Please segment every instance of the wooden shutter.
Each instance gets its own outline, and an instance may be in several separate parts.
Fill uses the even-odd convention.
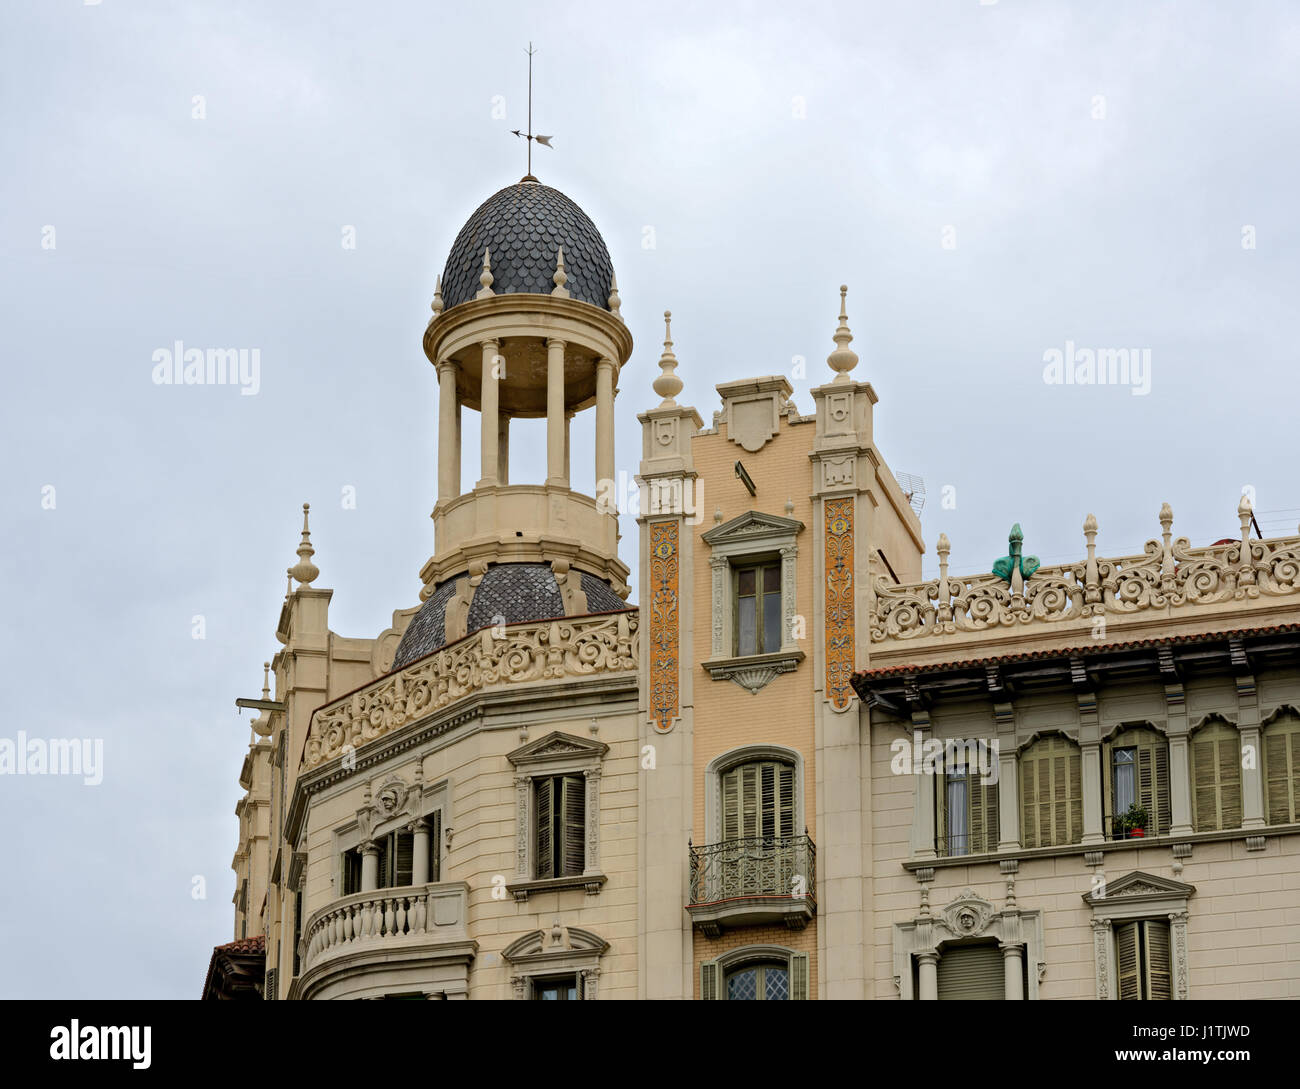
[[[391,884],[390,871],[392,857],[391,835],[382,837],[377,841],[378,851],[376,888],[389,888]]]
[[[786,838],[796,835],[795,810],[795,770],[793,766],[779,763],[777,776],[778,790],[778,825],[777,834]]]
[[[1109,812],[1114,809],[1114,793],[1112,767],[1114,748],[1135,748],[1135,797],[1138,805],[1146,809],[1149,815],[1147,835],[1167,834],[1172,823],[1168,746],[1165,738],[1155,731],[1145,727],[1130,727],[1119,731],[1106,746],[1104,754],[1105,807],[1110,816],[1118,818],[1125,814]]]
[[[1138,938],[1139,922],[1129,922],[1116,927],[1118,995],[1119,1000],[1136,1000],[1140,998],[1138,951]]]
[[[790,1000],[808,1000],[810,996],[810,964],[809,953],[792,953],[790,960]]]
[[[997,783],[984,783],[976,768],[968,776],[968,793],[971,809],[970,827],[971,831],[970,848],[972,853],[996,852],[1000,836],[999,817],[999,792]]]
[[[405,887],[411,885],[413,878],[413,865],[414,855],[413,834],[408,831],[399,831],[393,834],[393,877],[392,886],[397,887]]]
[[[700,991],[702,1000],[721,1000],[719,984],[720,971],[716,961],[705,961],[700,964]]]
[[[794,835],[796,824],[795,801],[795,770],[792,765],[777,761],[763,761],[736,766],[721,776],[722,837],[724,841],[743,838],[789,836]]]
[[[561,779],[562,849],[562,871],[555,876],[579,876],[585,871],[585,804],[586,782],[583,776],[566,776]]]
[[[354,849],[343,852],[341,857],[342,867],[342,896],[350,895],[361,891],[361,857],[358,850]]]
[[[1146,919],[1143,923],[1147,984],[1147,997],[1151,1000],[1172,1000],[1172,971],[1170,955],[1170,941],[1169,926],[1167,922]]]
[[[1270,825],[1292,823],[1300,819],[1300,719],[1288,713],[1266,727],[1263,734],[1264,744],[1264,772],[1266,784],[1266,800],[1267,820]]]
[[[544,778],[535,781],[535,846],[536,876],[539,880],[556,876],[554,869],[553,838],[555,832],[553,802],[553,779]]]
[[[733,768],[722,776],[721,784],[722,824],[722,841],[729,841],[739,838],[739,768]]]
[[[440,860],[441,848],[442,824],[441,809],[435,811],[428,819],[429,827],[429,860],[428,873],[430,883],[436,883],[440,881]]]
[[[1002,1000],[1005,996],[1005,973],[1002,950],[995,944],[982,944],[973,946],[945,948],[942,952],[937,970],[938,999],[943,1000]]]
[[[1025,847],[1054,846],[1078,843],[1082,841],[1082,799],[1081,754],[1077,745],[1063,735],[1041,738],[1020,755],[1022,843]]]
[[[1239,736],[1235,727],[1219,722],[1200,728],[1193,736],[1191,743],[1193,802],[1195,831],[1206,831],[1239,828],[1242,820],[1242,777]]]

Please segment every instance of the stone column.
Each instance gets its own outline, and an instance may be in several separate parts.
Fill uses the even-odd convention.
[[[457,413],[456,381],[457,365],[454,361],[444,361],[437,366],[440,393],[438,441],[438,498],[440,502],[448,501],[459,495],[459,441]]]
[[[596,379],[596,435],[595,440],[596,452],[595,465],[598,491],[600,480],[614,480],[614,419],[613,415],[614,401],[613,386],[615,367],[613,360],[603,357],[597,362]]]
[[[918,1000],[937,1000],[937,966],[939,958],[939,954],[935,952],[925,952],[917,955],[918,965]]]
[[[1169,832],[1174,835],[1183,835],[1192,833],[1192,822],[1190,790],[1189,744],[1187,735],[1168,737],[1172,825]]]
[[[509,485],[509,433],[510,417],[506,415],[498,415],[498,480],[501,485]]]
[[[1100,742],[1081,744],[1082,765],[1083,819],[1083,834],[1081,842],[1085,844],[1103,843],[1105,838],[1102,826],[1101,793],[1102,788]]]
[[[569,484],[566,453],[567,441],[567,421],[565,411],[564,380],[564,356],[566,344],[563,340],[552,338],[547,340],[547,484],[567,488]]]
[[[499,346],[498,341],[490,339],[481,343],[482,359],[481,374],[481,475],[479,487],[499,484],[499,409],[498,380],[492,375]]]
[[[1263,784],[1261,768],[1261,729],[1257,726],[1241,728],[1239,732],[1242,757],[1242,774],[1243,828],[1257,828],[1265,825]]]
[[[378,887],[378,845],[372,841],[368,841],[362,845],[362,866],[361,883],[363,892],[375,891]]]
[[[1004,999],[1009,1000],[1024,1000],[1023,951],[1023,945],[1005,945],[1002,949],[1004,960]]]
[[[429,860],[430,856],[429,841],[429,823],[423,817],[412,823],[410,827],[413,834],[413,885],[418,886],[427,884],[429,880]]]
[[[1000,739],[998,757],[999,779],[998,787],[999,813],[999,839],[998,850],[1003,851],[1018,850],[1021,844],[1020,813],[1017,756],[1014,748],[1007,746]]]
[[[923,760],[918,761],[914,755],[913,778],[914,784],[914,810],[911,847],[913,859],[932,859],[936,857],[935,846],[935,793],[937,776],[926,772]],[[917,749],[924,749],[926,729],[914,726],[914,754]]]

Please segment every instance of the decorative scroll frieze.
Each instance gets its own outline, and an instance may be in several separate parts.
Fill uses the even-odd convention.
[[[473,693],[490,687],[630,671],[638,669],[638,612],[632,611],[509,626],[502,637],[494,637],[493,629],[484,629],[316,711],[311,721],[303,766],[313,767],[414,722]]]
[[[852,690],[850,682],[854,665],[854,643],[855,623],[853,593],[854,547],[854,496],[825,500],[825,693],[833,708],[844,711],[850,705]]]
[[[650,576],[651,598],[650,607],[649,682],[650,716],[658,730],[667,732],[679,714],[679,527],[676,520],[650,523]]]
[[[1088,557],[1080,563],[1038,568],[1018,593],[995,573],[958,577],[949,576],[947,538],[939,538],[940,577],[923,583],[896,585],[881,576],[876,579],[874,605],[870,618],[870,637],[873,642],[943,636],[1028,624],[1090,618],[1125,617],[1144,611],[1300,594],[1300,536],[1263,540],[1250,538],[1250,507],[1243,504],[1238,512],[1243,524],[1240,541],[1193,549],[1187,538],[1171,539],[1172,511],[1166,503],[1160,512],[1161,538],[1147,541],[1142,555],[1108,559],[1095,557],[1096,519],[1090,515],[1084,525]]]

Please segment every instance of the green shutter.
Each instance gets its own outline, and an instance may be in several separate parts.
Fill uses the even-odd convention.
[[[536,877],[540,879],[555,877],[553,852],[554,816],[552,799],[553,789],[553,780],[548,777],[535,781],[535,843]]]
[[[1146,920],[1143,924],[1145,941],[1147,984],[1147,997],[1151,1000],[1172,1000],[1172,970],[1171,966],[1169,926],[1167,922],[1155,920]]]
[[[790,960],[790,1000],[808,1000],[810,996],[810,964],[809,953],[792,953]]]
[[[436,810],[429,818],[429,860],[428,873],[430,883],[436,883],[440,881],[440,850],[442,835],[441,825],[442,821],[441,810]]]
[[[563,856],[561,873],[555,876],[579,876],[585,871],[585,804],[586,782],[583,776],[565,776],[561,781],[561,809],[563,829],[562,850]]]
[[[1196,832],[1240,828],[1242,816],[1242,779],[1239,736],[1235,727],[1219,722],[1199,729],[1193,736],[1191,751],[1194,819]]]
[[[948,947],[941,952],[937,973],[937,997],[941,1000],[1002,1000],[1005,996],[1005,973],[1002,950],[995,944]]]
[[[1300,717],[1288,713],[1266,727],[1263,733],[1267,820],[1270,825],[1293,823],[1300,819]]]
[[[1020,775],[1022,818],[1022,845],[1026,847],[1064,845],[1082,842],[1082,802],[1081,757],[1078,745],[1060,735],[1040,738],[1020,755]]]
[[[414,859],[413,834],[408,831],[398,831],[392,836],[393,848],[393,879],[392,883],[394,887],[403,887],[410,886],[413,880],[413,863]]]
[[[702,1000],[720,1000],[722,997],[719,986],[719,967],[716,961],[705,961],[700,964],[700,994]]]
[[[1121,924],[1116,930],[1118,994],[1119,1000],[1136,1000],[1140,998],[1138,954],[1138,932],[1140,924],[1136,922]]]

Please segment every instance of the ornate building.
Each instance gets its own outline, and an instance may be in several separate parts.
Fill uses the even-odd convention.
[[[947,538],[939,537],[940,578],[921,581],[921,523],[873,439],[874,389],[857,379],[843,287],[828,374],[803,416],[783,376],[722,383],[710,425],[676,399],[683,389],[668,322],[653,406],[643,410],[636,602],[619,551],[614,455],[615,395],[632,348],[609,255],[597,229],[573,201],[529,176],[489,198],[460,230],[439,281],[423,343],[439,388],[435,551],[420,573],[419,601],[371,639],[333,634],[307,521],[276,630],[277,651],[242,771],[235,895],[239,988],[227,946],[214,955],[208,994],[246,996],[248,950],[265,949],[264,998],[595,998],[1300,997],[1300,604],[1300,539],[1250,540],[1245,509],[1240,539],[1197,550],[1164,528],[1142,557],[1098,558],[1095,520],[1086,522],[1087,560],[1047,570],[1012,546],[987,576],[950,577]],[[545,483],[510,483],[510,419],[546,419]],[[480,412],[480,480],[463,490],[461,409]],[[594,407],[596,449],[571,454],[570,419]]]

